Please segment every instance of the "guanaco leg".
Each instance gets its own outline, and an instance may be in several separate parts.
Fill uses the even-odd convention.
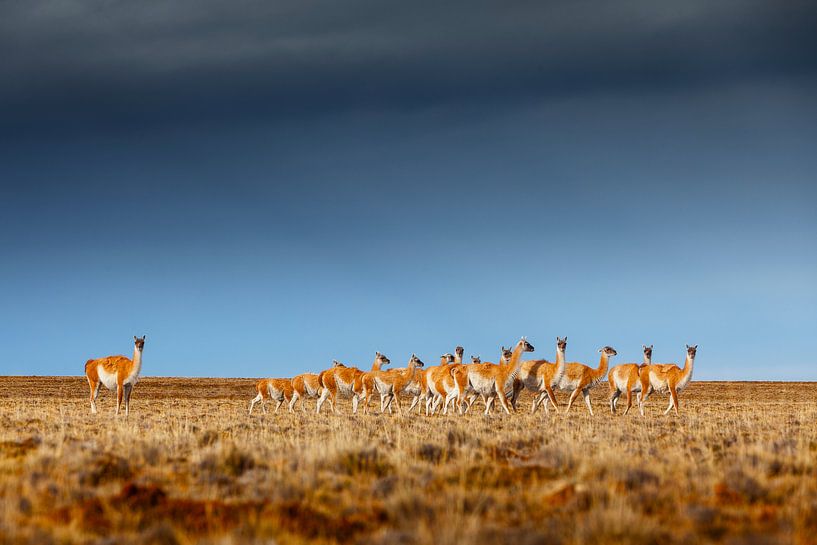
[[[124,389],[121,380],[117,382],[117,405],[115,413],[117,416],[120,412],[120,407],[122,403],[124,394]]]
[[[125,412],[125,416],[129,415],[129,402],[133,387],[134,386],[129,383],[124,385],[124,392]]]
[[[578,395],[581,389],[577,388],[571,393],[565,413],[566,414],[570,411],[570,407],[571,408],[574,401]]]
[[[590,396],[590,391],[588,386],[587,388],[583,389],[582,392],[583,397],[591,415],[592,416],[594,415],[591,403]]]

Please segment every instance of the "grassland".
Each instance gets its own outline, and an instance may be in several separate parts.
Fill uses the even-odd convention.
[[[99,416],[89,415],[84,378],[0,377],[0,543],[150,543],[167,544],[209,543],[532,544],[729,544],[817,543],[817,384],[693,383],[682,396],[682,415],[663,417],[666,399],[656,396],[649,406],[648,418],[612,416],[606,408],[606,384],[594,392],[595,418],[582,405],[569,416],[526,413],[438,417],[350,416],[348,400],[341,403],[342,414],[246,414],[253,381],[238,379],[143,379],[135,390],[130,417],[113,417],[113,395],[102,393]]]

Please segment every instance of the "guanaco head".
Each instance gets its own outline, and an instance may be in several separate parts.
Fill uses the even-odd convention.
[[[384,355],[378,352],[376,352],[376,354],[375,361],[379,363],[381,366],[386,365],[390,363],[390,359],[388,358]]]
[[[502,355],[501,357],[502,363],[506,364],[510,362],[511,359],[513,354],[512,350],[508,349],[503,346],[501,348]]]
[[[563,339],[557,336],[557,350],[563,352],[566,350],[567,342],[567,336]]]
[[[423,367],[424,363],[414,354],[412,354],[410,359],[409,362],[409,366],[414,365],[417,367]]]
[[[461,359],[464,353],[464,348],[461,346],[457,346],[455,349],[455,355]]]
[[[651,360],[651,356],[652,357],[653,345],[648,346],[644,345],[642,345],[644,357]]]
[[[453,363],[454,359],[453,355],[449,353],[446,353],[440,356],[441,360],[441,365],[449,365],[447,364]]]
[[[532,352],[535,350],[533,346],[527,341],[526,337],[522,337],[518,343],[517,342],[517,346],[521,346],[523,352]]]
[[[477,364],[481,363],[481,357],[479,356],[473,356],[472,354],[471,359],[471,363],[473,364]]]
[[[599,349],[599,352],[607,356],[607,357],[611,357],[617,355],[617,354],[616,350],[609,346],[602,347],[604,348]]]
[[[334,360],[332,361],[333,367],[346,367],[346,365],[342,363],[337,360]]]
[[[694,359],[696,355],[697,347],[699,345],[695,345],[691,346],[686,344],[687,354],[690,359]]]
[[[144,347],[146,337],[144,334],[141,338],[134,336],[135,349],[136,348],[139,352],[142,352]]]

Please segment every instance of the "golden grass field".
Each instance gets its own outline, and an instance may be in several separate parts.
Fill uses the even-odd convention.
[[[817,385],[812,383],[692,383],[681,396],[681,416],[661,416],[667,399],[656,394],[648,405],[648,417],[609,415],[606,383],[594,390],[594,418],[581,403],[568,415],[527,414],[530,397],[522,397],[518,415],[416,416],[351,416],[349,400],[340,401],[340,415],[314,415],[314,399],[307,412],[247,415],[248,401],[255,395],[252,379],[143,379],[135,388],[129,417],[113,415],[114,394],[101,392],[97,417],[89,414],[85,378],[1,377],[0,388],[0,543],[87,543],[182,544],[195,543],[570,544],[738,544],[817,543]]]

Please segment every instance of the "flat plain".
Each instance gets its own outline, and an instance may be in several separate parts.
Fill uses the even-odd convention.
[[[593,390],[594,416],[581,403],[568,414],[529,414],[530,396],[521,397],[518,414],[425,416],[351,415],[349,399],[339,401],[339,414],[314,415],[314,400],[307,401],[309,411],[246,414],[254,383],[252,379],[189,379],[144,377],[134,390],[130,416],[113,416],[114,395],[104,390],[99,399],[100,415],[90,415],[85,377],[0,377],[0,543],[60,543],[187,544],[191,543],[552,544],[817,544],[817,383],[693,383],[681,394],[681,415],[663,415],[667,397],[655,395],[648,404],[647,417],[610,415],[606,382]],[[557,394],[563,411],[566,395]]]

